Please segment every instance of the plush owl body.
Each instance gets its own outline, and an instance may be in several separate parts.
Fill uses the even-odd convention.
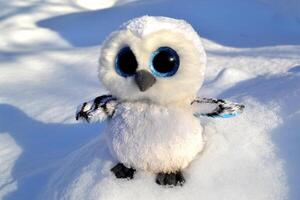
[[[163,106],[147,102],[140,101],[136,102],[130,102],[122,103],[118,105],[113,117],[109,122],[108,130],[108,141],[111,151],[115,158],[124,164],[124,165],[157,173],[162,172],[171,173],[186,168],[189,164],[203,147],[202,128],[197,118],[193,116],[193,113],[189,105],[180,107],[171,105],[167,106]]]
[[[117,31],[113,32],[103,44],[100,55],[98,76],[103,85],[107,88],[111,95],[104,95],[97,98],[80,106],[76,116],[77,119],[83,119],[89,122],[108,119],[107,140],[111,153],[119,162],[111,170],[117,178],[133,178],[136,170],[146,170],[157,174],[156,183],[163,185],[182,185],[185,180],[181,171],[188,166],[198,153],[203,150],[204,142],[199,116],[205,115],[210,117],[225,116],[234,116],[242,110],[243,106],[217,99],[197,98],[197,93],[203,82],[206,62],[206,55],[199,36],[190,25],[184,21],[165,17],[157,17],[145,16],[128,21]],[[205,105],[209,105],[207,110]]]

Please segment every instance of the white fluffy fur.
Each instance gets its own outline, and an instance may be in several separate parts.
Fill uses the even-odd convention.
[[[202,128],[198,120],[193,116],[192,111],[188,107],[182,108],[161,106],[147,102],[138,101],[140,102],[130,102],[119,104],[118,108],[116,111],[114,119],[109,123],[108,136],[108,143],[113,156],[126,165],[145,170],[155,172],[173,172],[185,168],[203,148]]]
[[[108,138],[108,142],[112,155],[125,165],[154,172],[172,172],[185,168],[203,148],[202,129],[199,121],[194,117],[190,105],[203,81],[206,59],[205,53],[202,46],[200,38],[190,25],[184,21],[163,17],[156,17],[144,16],[130,21],[122,26],[120,30],[112,33],[104,43],[101,52],[99,70],[99,78],[111,93],[112,95],[116,96],[121,103],[116,106],[116,111],[114,117],[109,121]],[[179,69],[175,75],[171,77],[157,77],[156,83],[149,89],[141,93],[134,80],[134,76],[125,78],[117,74],[115,70],[115,58],[119,50],[125,46],[129,46],[135,55],[138,62],[138,70],[142,69],[150,71],[149,66],[151,54],[160,47],[164,46],[168,46],[176,50],[180,58],[180,65]]]
[[[126,100],[133,100],[148,99],[160,104],[168,104],[174,102],[186,101],[186,99],[193,100],[197,92],[203,81],[206,61],[205,53],[201,44],[200,38],[190,25],[182,20],[177,20],[164,17],[154,17],[146,16],[132,20],[121,28],[119,31],[113,32],[103,44],[100,57],[99,74],[99,78],[110,92],[119,99]],[[138,70],[143,69],[150,71],[149,64],[151,55],[157,48],[164,46],[168,46],[176,50],[180,58],[180,66],[178,71],[174,76],[166,78],[162,77],[157,77],[157,82],[151,88],[144,92],[140,92],[132,77],[125,78],[118,75],[115,70],[115,58],[119,50],[125,46],[130,46],[135,55],[138,62]],[[148,31],[143,32],[144,28]],[[150,31],[152,27],[154,31]]]

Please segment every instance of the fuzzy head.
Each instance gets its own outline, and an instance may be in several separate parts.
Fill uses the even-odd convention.
[[[131,20],[126,23],[117,31],[112,33],[104,43],[102,47],[99,63],[99,78],[109,91],[120,100],[128,100],[133,101],[146,100],[160,104],[165,104],[174,103],[189,99],[193,99],[201,86],[203,81],[206,62],[206,56],[199,36],[194,30],[191,25],[184,21],[165,17],[160,17],[145,16]]]

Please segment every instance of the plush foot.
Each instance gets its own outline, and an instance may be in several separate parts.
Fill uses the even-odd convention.
[[[179,171],[178,171],[174,173],[161,173],[157,174],[156,181],[157,184],[162,185],[179,186],[183,186],[185,180],[182,173]]]
[[[115,174],[116,178],[123,178],[132,179],[136,170],[132,168],[128,168],[123,165],[122,163],[118,163],[118,164],[114,166],[111,170],[114,174]]]

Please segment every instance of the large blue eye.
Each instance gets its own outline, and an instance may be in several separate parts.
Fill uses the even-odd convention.
[[[135,56],[131,49],[129,47],[125,47],[121,49],[117,55],[115,61],[115,68],[117,73],[122,76],[125,77],[131,76],[135,74],[138,66],[138,64]]]
[[[176,51],[169,47],[160,47],[154,52],[153,52],[151,61],[150,62],[150,67],[152,72],[155,76],[164,77],[168,77],[172,76],[176,73],[178,69],[180,64],[180,60],[178,55]]]

